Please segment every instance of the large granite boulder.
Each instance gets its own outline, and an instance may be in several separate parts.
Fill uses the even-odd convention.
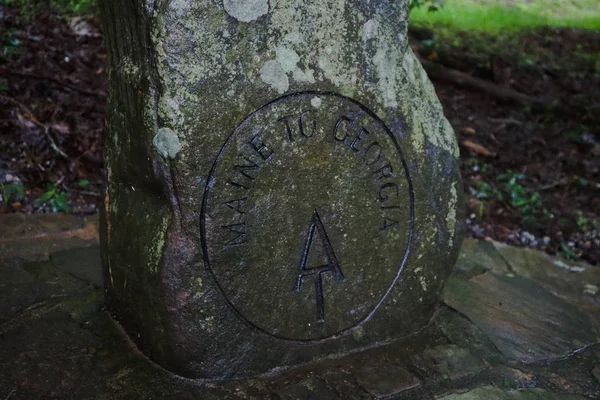
[[[237,378],[365,348],[410,335],[427,325],[434,313],[444,283],[453,266],[462,237],[461,209],[462,199],[456,139],[429,80],[407,43],[407,1],[307,0],[134,1],[100,0],[109,53],[110,87],[106,163],[108,177],[102,233],[103,270],[108,308],[146,355],[164,367],[187,377]]]

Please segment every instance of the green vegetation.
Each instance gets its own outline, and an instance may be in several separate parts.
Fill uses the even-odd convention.
[[[526,177],[522,174],[518,174],[510,170],[503,174],[500,174],[497,178],[499,182],[502,182],[501,189],[498,198],[499,201],[507,200],[512,207],[519,210],[523,214],[536,214],[542,211],[542,204],[540,194],[537,192],[530,193],[520,182]]]
[[[410,0],[410,10],[412,11],[413,9],[422,8],[429,12],[437,11],[440,8],[444,5],[444,1],[442,0]]]
[[[17,32],[14,30],[9,30],[0,36],[0,60],[5,59],[7,60],[19,52],[21,43],[17,36]]]
[[[474,196],[480,201],[480,207],[478,218],[482,217],[484,205],[488,202],[496,201],[505,203],[511,208],[518,211],[524,220],[530,220],[534,219],[538,216],[552,218],[552,214],[548,210],[543,207],[540,194],[536,191],[533,192],[527,189],[523,184],[526,179],[525,175],[509,170],[497,176],[497,183],[490,183],[482,180],[474,182]]]
[[[579,255],[572,250],[567,244],[563,242],[560,246],[560,252],[563,256],[565,258],[568,260],[575,261],[579,259]]]
[[[517,0],[508,4],[495,0],[448,0],[443,7],[439,8],[434,12],[430,12],[428,7],[416,7],[411,11],[410,22],[420,25],[440,25],[460,30],[495,32],[502,30],[517,30],[543,26],[551,26],[572,27],[590,29],[600,29],[600,8],[597,0]]]
[[[46,191],[36,202],[37,206],[46,203],[49,205],[53,212],[67,212],[71,209],[68,204],[68,194],[59,190],[54,184],[49,184],[46,189]]]
[[[597,238],[600,239],[600,223],[600,219],[585,216],[583,212],[579,210],[575,210],[575,215],[576,223],[579,231],[583,233],[592,232],[597,231]]]
[[[4,203],[9,204],[20,201],[24,198],[25,194],[25,189],[22,183],[13,182],[11,183],[6,183],[1,186],[2,200],[3,198]]]
[[[82,15],[94,13],[97,5],[96,0],[0,0],[0,4],[10,5],[18,7],[21,11],[21,15],[29,16],[37,14],[41,12],[51,12],[68,15]]]

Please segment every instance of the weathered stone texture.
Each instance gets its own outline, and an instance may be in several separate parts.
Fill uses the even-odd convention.
[[[432,86],[408,44],[406,32],[407,2],[340,0],[127,1],[105,0],[100,2],[109,51],[110,85],[106,162],[108,178],[102,237],[104,274],[108,306],[143,351],[162,366],[188,377],[234,378],[348,352],[411,334],[428,324],[462,239],[462,189],[459,177],[457,142]],[[381,158],[375,152],[374,142],[381,147]]]

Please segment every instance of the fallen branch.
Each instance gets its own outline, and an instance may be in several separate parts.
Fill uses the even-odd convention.
[[[507,101],[511,101],[538,109],[545,109],[552,108],[555,104],[549,99],[534,97],[526,95],[509,88],[505,87],[480,79],[459,71],[447,68],[439,64],[427,60],[421,59],[421,63],[430,77],[435,80],[440,80],[478,90],[489,94],[499,99]]]
[[[478,154],[488,157],[495,157],[496,155],[497,154],[489,150],[480,144],[472,141],[470,140],[464,140],[461,144]]]
[[[49,132],[50,128],[48,125],[43,123],[38,120],[28,107],[14,99],[10,97],[0,94],[0,99],[4,100],[20,107],[25,113],[29,120],[42,129],[45,135],[49,141],[52,149],[65,159],[69,159],[67,155],[56,143],[52,137]]]
[[[568,180],[564,179],[545,185],[542,185],[535,188],[535,191],[543,191],[552,189],[557,187],[566,185],[569,183]]]
[[[78,87],[69,83],[60,80],[49,76],[45,76],[28,73],[9,70],[4,68],[0,68],[0,73],[27,78],[39,80],[44,80],[48,81],[53,82],[66,88],[86,95],[98,97],[104,99],[106,98],[106,93],[93,91]]]
[[[524,125],[524,123],[520,121],[510,118],[494,118],[488,117],[488,120],[495,123],[500,123],[504,125],[515,125],[520,126]]]

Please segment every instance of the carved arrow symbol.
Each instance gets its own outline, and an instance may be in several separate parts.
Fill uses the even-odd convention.
[[[322,274],[327,273],[331,273],[336,280],[340,281],[344,279],[343,274],[333,250],[332,246],[317,211],[315,210],[312,217],[301,259],[299,266],[299,271],[295,287],[295,292],[300,292],[304,278],[310,276],[314,276],[314,280],[318,322],[324,322],[325,307],[324,304],[323,285]],[[315,236],[315,230],[317,235],[320,239],[327,259],[327,264],[322,265],[315,267],[307,267],[310,250]]]

